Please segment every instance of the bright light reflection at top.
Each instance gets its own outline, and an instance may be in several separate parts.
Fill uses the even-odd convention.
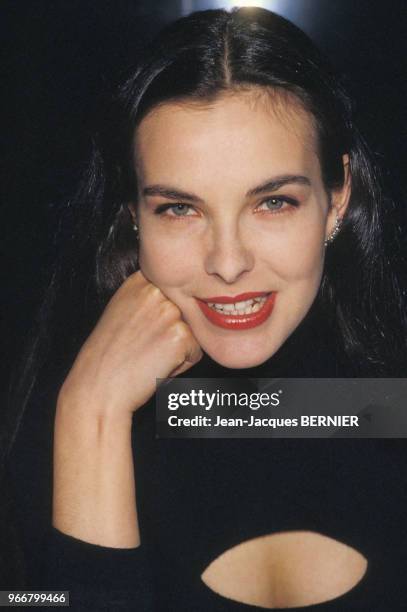
[[[279,0],[218,0],[216,3],[218,8],[230,9],[234,7],[256,7],[268,9],[277,12],[281,12],[283,5],[287,2]]]
[[[257,7],[270,10],[289,19],[292,18],[293,9],[295,9],[295,15],[302,5],[300,2],[293,4],[291,0],[288,3],[288,0],[182,0],[182,14],[187,15],[197,10],[214,9],[221,9],[230,10],[235,7],[247,7],[252,8]]]

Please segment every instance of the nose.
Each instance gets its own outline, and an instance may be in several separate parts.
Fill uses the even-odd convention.
[[[220,227],[213,227],[209,239],[205,259],[205,269],[208,274],[215,275],[222,279],[226,283],[231,284],[239,280],[242,275],[250,271],[254,265],[254,254],[248,243],[247,236],[245,240],[238,227],[234,228],[229,225]]]

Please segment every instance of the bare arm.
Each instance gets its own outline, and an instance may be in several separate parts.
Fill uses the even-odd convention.
[[[131,438],[132,415],[126,415],[122,418],[95,417],[93,410],[84,411],[82,407],[73,405],[66,401],[59,401],[57,407],[54,434],[54,481],[53,504],[53,526],[63,532],[90,543],[117,548],[128,548],[137,547],[140,543],[135,494],[135,485]]]
[[[54,450],[53,526],[62,532],[90,543],[113,548],[136,548],[140,543],[136,504],[136,491],[131,436],[133,413],[153,395],[157,379],[181,373],[189,368],[201,358],[202,352],[186,323],[181,318],[181,311],[138,271],[128,278],[111,299],[93,331],[81,349],[59,393],[55,417]]]

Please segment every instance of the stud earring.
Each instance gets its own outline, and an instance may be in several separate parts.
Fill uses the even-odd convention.
[[[335,238],[339,232],[341,228],[342,223],[342,219],[339,216],[337,212],[336,213],[336,218],[333,230],[331,232],[326,239],[324,243],[325,246],[328,246]]]

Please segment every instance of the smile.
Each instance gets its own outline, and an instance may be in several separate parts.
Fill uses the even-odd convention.
[[[241,330],[252,328],[260,325],[268,319],[273,309],[276,293],[252,292],[233,297],[223,296],[213,298],[197,299],[199,307],[207,319],[212,323],[218,326],[226,329]]]

